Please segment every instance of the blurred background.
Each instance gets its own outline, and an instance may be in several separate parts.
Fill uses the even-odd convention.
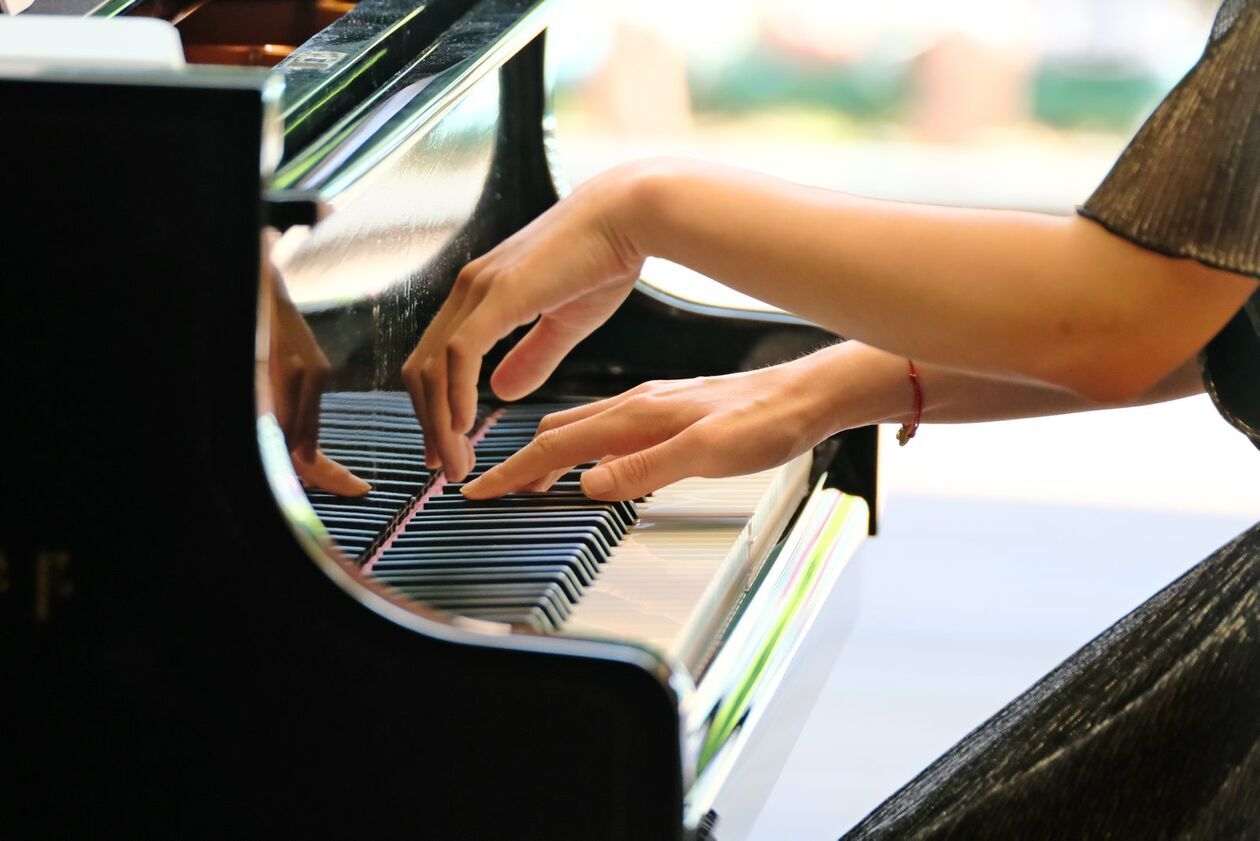
[[[689,155],[755,169],[796,181],[889,199],[1069,213],[1088,197],[1145,116],[1199,56],[1218,4],[1209,0],[906,0],[893,4],[831,0],[588,0],[572,4],[549,34],[555,83],[555,141],[560,167],[572,185],[619,161],[661,154]],[[722,840],[835,838],[961,737],[1084,643],[1255,520],[1260,507],[1260,454],[1200,396],[1155,407],[994,424],[925,428],[905,450],[884,437],[881,470],[885,494],[882,533],[862,551],[857,623],[833,625],[845,639],[772,797],[755,820],[724,828]],[[765,306],[667,263],[647,266],[645,278],[686,299],[757,310]]]
[[[577,180],[617,160],[657,153],[697,154],[842,189],[906,199],[1058,210],[1070,207],[1087,195],[1141,119],[1199,55],[1216,5],[1202,0],[960,0],[956,2],[913,0],[884,4],[843,0],[595,0],[571,4],[549,34],[557,92],[555,104],[562,154]]]

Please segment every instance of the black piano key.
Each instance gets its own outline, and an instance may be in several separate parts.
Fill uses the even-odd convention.
[[[392,545],[400,548],[426,545],[431,546],[464,546],[469,547],[515,545],[529,545],[535,543],[566,541],[587,547],[601,563],[611,555],[611,548],[597,529],[588,526],[519,528],[504,528],[489,530],[456,530],[434,531],[412,530],[413,522],[406,525],[403,531],[394,538]]]
[[[312,506],[316,512],[322,515],[326,513],[330,516],[342,515],[356,517],[380,519],[387,522],[391,519],[388,507],[383,505],[374,505],[364,498],[357,498],[342,505],[325,502],[318,502],[312,501]]]
[[[546,569],[556,567],[567,569],[578,583],[584,587],[592,583],[597,574],[597,569],[588,556],[572,547],[556,547],[507,553],[503,552],[432,551],[416,554],[385,553],[378,557],[371,571],[373,575],[409,574],[427,571],[465,572],[494,569],[503,572],[519,569]]]
[[[387,454],[368,449],[350,449],[343,446],[321,446],[326,455],[343,464],[360,463],[390,467],[397,469],[408,469],[428,474],[428,470],[425,466],[423,456],[418,452],[413,455],[399,454],[395,453]]]
[[[459,547],[428,548],[418,551],[397,549],[392,546],[378,557],[372,568],[372,573],[396,570],[429,569],[464,569],[480,566],[493,566],[498,567],[561,564],[571,568],[583,585],[589,585],[597,575],[598,567],[588,551],[583,547],[557,543],[530,547],[514,547],[471,550]]]
[[[523,516],[518,512],[511,512],[487,515],[464,514],[458,511],[439,514],[425,511],[411,520],[405,530],[407,534],[474,530],[495,533],[505,529],[595,528],[603,538],[604,544],[609,548],[617,542],[621,535],[611,514],[596,512],[530,513]]]
[[[518,500],[516,505],[487,506],[465,501],[464,506],[444,504],[458,500],[439,496],[431,500],[442,504],[426,505],[422,515],[425,519],[437,516],[457,518],[470,517],[501,516],[524,520],[531,520],[536,517],[550,517],[561,515],[596,513],[613,532],[609,540],[623,538],[630,528],[615,509],[608,507],[557,503],[524,505]]]
[[[580,472],[593,465],[579,465],[543,494],[511,494],[495,500],[466,500],[459,492],[463,485],[494,467],[531,441],[543,416],[575,404],[530,404],[509,406],[495,412],[493,423],[482,429],[471,474],[462,483],[448,483],[412,510],[434,477],[424,464],[424,438],[407,395],[399,392],[336,392],[323,396],[319,442],[326,454],[374,485],[367,496],[350,500],[312,489],[307,492],[314,509],[343,550],[365,556],[376,551],[368,573],[405,596],[457,614],[548,631],[559,629],[616,545],[637,521],[634,503],[591,500],[580,491]],[[396,529],[385,550],[375,549]],[[482,409],[477,424],[489,415]]]
[[[385,491],[374,487],[367,495],[356,497],[344,497],[325,492],[312,489],[307,489],[307,496],[313,505],[328,505],[340,507],[351,506],[358,506],[376,508],[391,505],[401,507],[412,501],[414,494],[407,494]]]
[[[391,433],[374,433],[366,430],[350,431],[322,429],[319,436],[321,444],[371,452],[391,453],[396,452],[402,455],[422,453],[424,445],[423,436]]]
[[[335,529],[347,531],[362,531],[370,534],[374,540],[376,535],[390,524],[394,518],[359,518],[321,514],[321,520],[327,529]]]

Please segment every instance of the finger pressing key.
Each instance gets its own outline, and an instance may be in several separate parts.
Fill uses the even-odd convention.
[[[425,408],[432,426],[425,430],[426,453],[431,447],[436,447],[447,478],[454,482],[462,481],[472,466],[466,437],[453,431],[450,421],[449,404],[446,399],[447,387],[446,379],[447,373],[446,366],[431,358],[421,371]]]
[[[544,432],[512,456],[463,488],[464,495],[474,500],[496,497],[521,488],[547,476],[554,471],[601,458],[608,453],[633,451],[654,444],[667,433],[660,429],[632,423],[628,418],[608,413],[579,421],[560,428]]]
[[[426,467],[432,470],[443,467],[438,437],[438,433],[433,416],[431,401],[427,400],[422,373],[437,348],[444,348],[452,325],[459,322],[471,284],[473,262],[457,279],[448,297],[430,323],[420,341],[401,368],[402,380],[409,395],[418,420],[426,436],[425,459]]]
[[[511,295],[499,286],[494,294],[488,294],[479,299],[470,296],[446,345],[446,351],[442,361],[446,363],[447,390],[441,397],[448,402],[453,430],[461,434],[470,431],[474,423],[478,398],[478,382],[483,357],[502,339],[509,335],[513,330],[533,319],[532,315],[523,318],[517,315],[510,302]]]

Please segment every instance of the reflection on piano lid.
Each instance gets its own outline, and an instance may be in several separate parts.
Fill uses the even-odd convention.
[[[372,101],[394,76],[421,59],[434,73],[463,59],[462,44],[452,43],[448,32],[461,17],[469,16],[484,26],[494,16],[517,19],[525,9],[541,5],[545,0],[369,0],[357,3],[352,0],[34,0],[26,14],[103,17],[129,16],[162,18],[179,29],[188,63],[275,67],[286,83],[280,109],[284,127],[286,156],[304,147],[356,106]]]

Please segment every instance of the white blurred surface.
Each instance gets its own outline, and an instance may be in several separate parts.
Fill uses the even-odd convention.
[[[881,474],[893,495],[907,493],[1011,501],[1232,516],[1252,520],[1260,515],[1260,452],[1222,420],[1206,395],[1146,407],[997,423],[924,427],[911,445],[900,449],[891,439],[883,450]],[[895,500],[889,511],[892,524],[896,522]]]
[[[1192,398],[1155,407],[996,424],[924,428],[904,450],[886,437],[882,475],[887,485],[882,533],[864,548],[858,616],[782,774],[748,838],[758,841],[835,839],[976,726],[1086,642],[1254,521],[1260,508],[1260,453],[1216,416],[1207,398]],[[718,832],[721,841],[741,840]]]
[[[0,68],[42,68],[169,69],[184,66],[183,48],[178,33],[170,23],[152,17],[82,18],[27,14],[17,17],[0,17]],[[15,15],[24,7],[19,3],[11,14]]]

